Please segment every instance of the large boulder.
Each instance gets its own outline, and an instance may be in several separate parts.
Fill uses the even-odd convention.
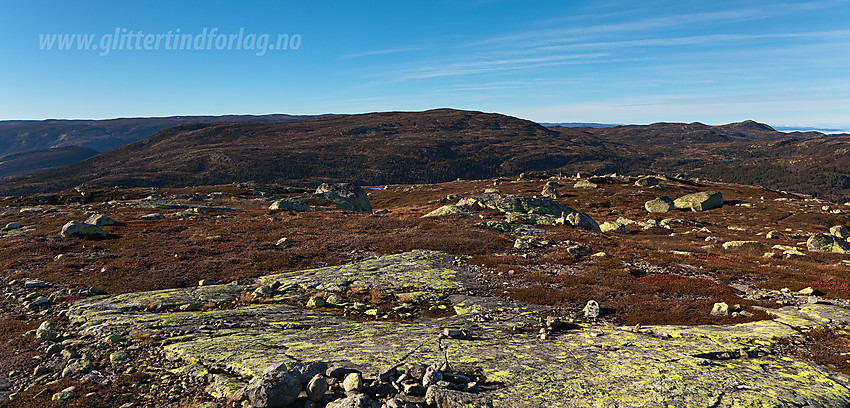
[[[65,238],[75,236],[83,238],[96,239],[105,238],[107,235],[105,231],[98,226],[80,222],[78,221],[70,221],[63,226],[60,233]]]
[[[586,214],[577,212],[573,212],[563,217],[565,220],[565,224],[597,232],[601,232],[601,229],[598,223]]]
[[[843,239],[833,235],[817,233],[819,234],[813,234],[807,241],[807,246],[810,251],[842,253],[850,253],[850,244]]]
[[[449,215],[458,214],[470,215],[472,212],[463,207],[456,205],[446,205],[435,209],[422,217],[433,217]]]
[[[367,194],[361,187],[350,183],[340,183],[332,184],[324,183],[318,187],[313,197],[326,199],[331,201],[340,208],[351,211],[368,213],[372,213],[372,207]]]
[[[704,191],[683,196],[674,200],[674,204],[676,209],[696,211],[703,211],[711,209],[720,208],[723,204],[722,194],[720,192],[712,191]]]
[[[673,200],[666,196],[662,196],[653,200],[647,201],[645,204],[645,208],[648,212],[653,213],[666,213],[676,207]]]
[[[267,371],[251,380],[251,381],[245,389],[245,394],[253,406],[257,408],[281,408],[293,403],[297,399],[302,387],[301,382],[286,369],[285,366],[279,366]]]
[[[288,210],[292,211],[301,212],[306,212],[310,211],[310,206],[306,203],[298,200],[285,198],[283,199],[274,201],[269,207],[269,210],[278,211]]]

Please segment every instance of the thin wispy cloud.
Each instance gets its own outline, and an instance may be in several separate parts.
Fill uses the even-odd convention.
[[[341,60],[356,58],[375,56],[408,52],[421,50],[426,49],[423,47],[408,47],[404,48],[397,48],[391,49],[377,50],[359,53],[344,55],[338,58]]]
[[[402,72],[395,78],[399,81],[440,77],[489,73],[526,69],[530,69],[572,64],[588,63],[596,59],[608,56],[608,53],[587,53],[585,54],[540,56],[540,57],[493,60],[474,61],[446,64],[435,64]]]

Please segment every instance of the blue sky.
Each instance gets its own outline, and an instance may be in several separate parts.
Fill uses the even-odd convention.
[[[528,2],[487,0],[470,1],[388,2],[163,2],[44,2],[2,0],[0,12],[0,119],[95,118],[204,114],[347,113],[394,110],[422,110],[441,107],[497,112],[538,121],[566,122],[645,123],[665,121],[719,124],[751,119],[777,126],[813,126],[850,129],[850,0],[807,1],[550,1]],[[197,35],[216,28],[208,49],[164,49],[136,49],[78,50],[41,49],[40,34],[94,34],[93,45],[101,45],[115,30],[165,36],[168,32]],[[241,30],[258,38],[265,33],[274,44],[279,34],[300,39],[297,49],[259,51],[240,49],[216,49],[215,42]]]

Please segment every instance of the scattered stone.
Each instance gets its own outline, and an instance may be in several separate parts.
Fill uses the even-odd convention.
[[[261,408],[284,407],[294,402],[301,391],[301,383],[292,375],[282,367],[276,367],[251,380],[245,390],[245,394],[252,405],[257,408]]]
[[[332,184],[324,183],[318,187],[313,197],[326,199],[331,201],[338,207],[345,210],[368,213],[372,213],[372,207],[366,192],[360,187],[350,183],[340,183]]]
[[[722,207],[723,203],[722,193],[714,191],[705,191],[686,195],[675,200],[674,203],[676,209],[693,211],[698,212]]]
[[[580,180],[575,183],[573,187],[576,188],[598,188],[598,184],[592,182],[588,180]]]
[[[160,220],[165,218],[163,214],[157,213],[153,213],[149,214],[146,214],[139,217],[139,219],[147,221],[151,221]]]
[[[300,200],[292,199],[285,198],[280,200],[275,201],[269,206],[269,210],[277,211],[281,211],[286,210],[300,212],[310,212],[310,205]]]
[[[583,313],[585,318],[595,319],[599,317],[600,313],[600,305],[594,300],[589,300],[583,309]]]
[[[289,238],[285,237],[283,237],[278,240],[275,245],[277,246],[281,246],[286,243],[290,241]]]
[[[614,231],[619,232],[626,232],[625,226],[617,222],[606,221],[599,225],[602,232],[610,232]]]
[[[60,235],[66,238],[74,236],[83,238],[94,239],[101,239],[106,237],[107,235],[104,230],[97,226],[76,221],[70,221],[63,226],[61,230]]]
[[[842,239],[846,240],[850,237],[850,233],[846,230],[844,226],[840,225],[836,225],[836,226],[831,227],[829,231],[831,235],[835,236]]]
[[[521,238],[516,238],[514,245],[514,249],[523,250],[531,249],[533,247],[531,243],[527,239],[520,237]]]
[[[638,179],[635,183],[635,185],[641,187],[650,187],[657,186],[659,183],[659,179],[655,177],[651,176],[647,176],[649,177],[645,177]]]
[[[727,250],[738,249],[746,248],[759,247],[763,246],[762,242],[750,240],[743,240],[741,241],[727,241],[722,244],[723,248]]]
[[[99,226],[106,226],[115,225],[117,222],[110,217],[106,215],[102,214],[94,214],[87,219],[84,223]]]
[[[646,210],[651,213],[666,213],[673,209],[675,205],[673,200],[666,196],[663,196],[646,202],[644,206]]]
[[[203,279],[198,281],[198,286],[206,286],[215,285],[216,281],[213,279]]]
[[[780,238],[782,234],[778,231],[774,230],[767,232],[766,237],[768,239],[776,239]]]
[[[563,222],[565,225],[569,225],[592,231],[602,232],[600,226],[589,216],[583,213],[573,212],[566,215],[565,217],[562,215]]]
[[[434,210],[421,217],[433,217],[450,215],[457,214],[470,215],[474,213],[461,206],[457,205],[445,205]]]
[[[24,287],[27,288],[37,288],[46,287],[47,285],[46,283],[40,280],[35,279],[33,280],[26,280],[24,283]]]
[[[842,253],[850,253],[850,245],[845,240],[833,235],[817,233],[812,235],[807,241],[806,244],[810,251]]]
[[[69,361],[66,365],[61,374],[62,378],[70,377],[81,374],[85,374],[90,372],[94,369],[94,365],[89,360],[85,359],[75,359]]]
[[[718,303],[714,303],[711,313],[712,315],[721,316],[725,316],[729,315],[729,307],[727,303],[723,302],[716,302]]]

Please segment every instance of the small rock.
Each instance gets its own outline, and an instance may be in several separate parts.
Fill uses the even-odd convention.
[[[308,384],[306,389],[309,400],[317,403],[321,401],[325,394],[328,390],[329,386],[326,378],[322,374],[317,374],[312,378]]]
[[[67,388],[66,388],[59,392],[53,395],[51,399],[54,401],[65,401],[70,399],[73,397],[77,387],[72,386]]]
[[[129,354],[123,351],[118,351],[111,353],[109,357],[110,361],[113,366],[118,365],[126,361],[130,358]]]
[[[326,372],[326,376],[338,380],[343,380],[348,374],[355,373],[359,373],[359,371],[355,369],[347,368],[339,366],[335,366],[327,369]]]
[[[544,197],[555,199],[561,198],[561,195],[557,188],[559,183],[552,181],[550,181],[545,184],[541,194]]]
[[[362,390],[363,384],[362,375],[358,372],[354,372],[346,375],[343,381],[343,389],[347,392],[359,391]]]
[[[428,369],[423,376],[422,381],[422,385],[426,387],[426,388],[443,380],[443,377],[441,372],[432,369]]]
[[[28,280],[24,282],[24,287],[27,288],[36,288],[48,286],[45,282],[38,280]]]
[[[424,365],[417,363],[410,363],[405,366],[407,375],[417,381],[421,381],[426,373],[427,369]]]
[[[7,231],[21,228],[22,226],[20,223],[16,222],[10,222],[1,230],[6,231]]]
[[[532,245],[527,239],[523,238],[516,238],[514,245],[514,249],[524,250],[532,248]]]
[[[281,246],[286,243],[290,241],[289,238],[285,237],[282,237],[284,238],[280,238],[276,243],[276,246]]]
[[[46,341],[55,341],[57,338],[57,334],[55,330],[53,330],[51,323],[48,321],[43,321],[36,331],[36,337],[41,340]]]
[[[379,376],[379,380],[382,382],[390,382],[394,378],[398,377],[397,365],[390,365],[385,367],[380,371]]]
[[[592,318],[597,318],[600,314],[600,307],[598,303],[594,300],[589,300],[586,305],[583,309],[584,317],[594,319]]]
[[[712,315],[719,316],[728,316],[730,312],[728,304],[724,302],[716,302],[718,303],[714,303],[711,313]]]
[[[662,196],[653,200],[647,201],[644,206],[646,211],[653,213],[667,213],[675,207],[673,200],[666,196]]]
[[[213,285],[217,282],[215,280],[211,279],[203,279],[198,282],[198,286],[208,286]]]
[[[406,383],[403,385],[404,389],[404,393],[416,397],[424,397],[426,393],[426,387],[418,383]]]
[[[335,306],[339,306],[347,302],[346,301],[342,296],[334,293],[331,293],[326,297],[325,302],[330,305]]]
[[[463,329],[449,328],[445,328],[442,333],[442,337],[457,339],[466,339],[469,337],[469,333],[467,330]]]
[[[50,356],[60,353],[63,349],[63,345],[57,343],[55,344],[50,345],[46,351],[46,353]]]
[[[61,377],[64,378],[72,376],[79,374],[85,374],[91,372],[94,368],[93,364],[89,360],[83,359],[78,360],[70,360],[66,365],[61,374]]]
[[[51,371],[50,370],[49,368],[43,365],[39,365],[34,368],[33,372],[33,376],[35,377],[39,377],[43,375],[47,374]]]
[[[619,232],[624,232],[626,231],[625,226],[621,224],[616,222],[607,221],[600,224],[600,228],[602,232],[610,232],[614,231]]]
[[[94,214],[87,219],[84,223],[99,226],[105,226],[114,225],[117,223],[113,219],[106,215],[102,214]]]
[[[325,302],[323,298],[319,297],[312,297],[307,301],[306,306],[308,308],[319,308],[325,306]]]
[[[837,236],[826,234],[813,234],[807,241],[807,246],[810,251],[812,251],[842,253],[850,253],[850,244],[843,239]]]

